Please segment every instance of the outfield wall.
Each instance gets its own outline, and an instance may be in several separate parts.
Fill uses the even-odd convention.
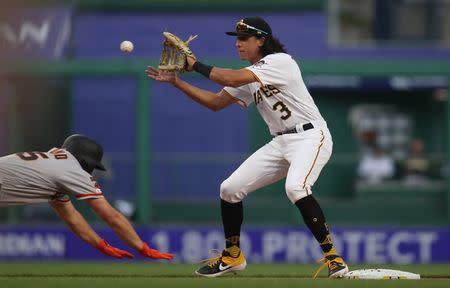
[[[442,228],[341,228],[333,230],[333,239],[337,249],[349,263],[392,263],[403,264],[449,262],[450,258],[450,230]],[[80,240],[64,227],[35,228],[33,227],[0,227],[0,260],[18,260],[22,261],[37,260],[115,260],[102,254]],[[245,228],[241,235],[241,246],[249,262],[260,263],[284,262],[291,263],[312,263],[321,258],[322,254],[319,246],[309,231],[305,229],[296,229],[279,226],[262,228]],[[175,262],[196,263],[203,259],[209,258],[208,251],[212,249],[223,250],[223,233],[220,227],[175,226],[171,227],[142,228],[138,230],[139,234],[154,248],[165,251],[169,251],[176,254]],[[109,241],[111,245],[130,251],[109,229],[97,228],[98,233]],[[136,260],[143,260],[135,251]]]

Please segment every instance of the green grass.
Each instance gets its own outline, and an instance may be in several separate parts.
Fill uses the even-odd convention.
[[[200,278],[192,273],[198,265],[180,264],[163,264],[151,262],[116,262],[112,263],[54,262],[31,263],[11,262],[2,262],[0,266],[0,287],[4,288],[13,287],[28,287],[39,288],[60,287],[65,288],[134,287],[188,287],[197,288],[206,287],[210,288],[233,287],[255,288],[274,287],[280,288],[289,287],[331,287],[335,288],[368,287],[450,287],[450,264],[434,265],[355,265],[350,267],[354,269],[369,268],[381,268],[402,270],[421,274],[423,279],[419,280],[338,280],[326,279],[324,270],[319,279],[310,279],[318,265],[305,265],[283,264],[276,265],[260,264],[249,264],[246,270],[236,275],[228,275],[214,279]]]

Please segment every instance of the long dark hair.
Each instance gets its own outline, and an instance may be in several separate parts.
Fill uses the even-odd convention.
[[[287,51],[284,46],[278,39],[271,35],[267,36],[262,36],[266,38],[265,39],[263,46],[260,47],[260,51],[264,57],[270,54],[282,52],[287,54]]]

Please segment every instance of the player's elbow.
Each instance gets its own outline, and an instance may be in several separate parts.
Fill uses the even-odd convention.
[[[213,105],[209,107],[210,110],[214,112],[217,112],[223,109],[223,107],[218,105]]]
[[[224,93],[223,92],[216,94],[210,98],[210,100],[206,106],[213,112],[217,112],[225,108],[233,103],[234,103],[234,98],[232,98],[228,93]]]
[[[221,101],[220,97],[216,96],[214,100],[210,102],[207,106],[211,111],[216,112],[220,111],[221,110],[227,106],[227,104],[222,101]]]

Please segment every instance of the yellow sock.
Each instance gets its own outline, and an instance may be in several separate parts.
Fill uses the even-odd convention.
[[[225,250],[230,253],[231,256],[235,258],[239,256],[240,250],[241,249],[237,246],[235,245],[232,246],[225,249]]]
[[[324,256],[326,257],[328,256],[337,255],[337,252],[335,248],[333,246],[328,252],[324,252]]]
[[[320,245],[322,247],[323,251],[325,257],[335,255],[337,255],[337,252],[333,245],[332,239],[330,234],[328,234],[325,239]]]

